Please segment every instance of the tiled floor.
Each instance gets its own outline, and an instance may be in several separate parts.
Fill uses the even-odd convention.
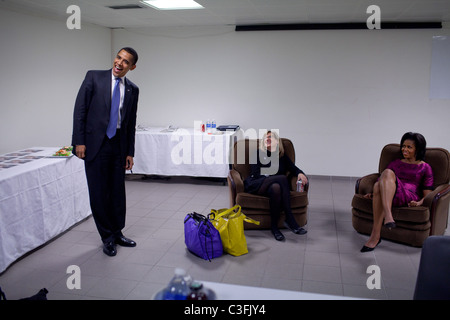
[[[284,230],[286,241],[282,243],[275,241],[269,231],[259,230],[246,231],[249,253],[239,257],[225,255],[210,262],[198,258],[187,252],[184,244],[183,221],[186,214],[192,211],[207,214],[211,208],[220,209],[228,206],[228,187],[222,183],[183,177],[175,177],[168,180],[143,179],[139,176],[129,176],[126,183],[128,215],[124,234],[139,243],[136,248],[118,247],[118,255],[110,258],[104,254],[92,217],[87,219],[59,237],[15,263],[0,276],[0,284],[8,299],[17,299],[35,294],[43,287],[48,289],[48,299],[149,299],[171,279],[175,267],[183,267],[193,278],[208,281],[356,297],[383,299],[411,299],[413,295],[420,257],[421,249],[395,243],[385,240],[373,252],[363,253],[358,252],[368,237],[354,231],[351,224],[351,202],[356,178],[311,176],[310,184],[307,234],[300,236]],[[366,273],[369,265],[379,265],[381,273],[381,289],[367,289],[366,282],[370,274]],[[71,274],[66,271],[69,265],[79,265],[81,273],[81,289],[69,290],[66,285]]]

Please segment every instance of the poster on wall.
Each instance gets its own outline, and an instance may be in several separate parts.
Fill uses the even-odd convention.
[[[432,43],[432,56],[430,78],[430,88],[429,93],[430,99],[450,99],[450,36],[433,36]]]

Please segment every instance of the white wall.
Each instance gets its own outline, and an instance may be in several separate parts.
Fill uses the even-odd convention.
[[[145,30],[114,30],[82,24],[82,30],[67,30],[65,21],[0,10],[0,58],[1,81],[0,154],[33,146],[61,146],[71,143],[73,105],[77,92],[87,70],[110,68],[112,55],[121,47],[128,45],[135,47],[140,55],[137,69],[127,74],[141,89],[137,122],[142,124],[192,126],[195,120],[217,119],[218,124],[240,124],[243,129],[280,128],[281,135],[293,139],[297,153],[297,164],[309,174],[326,175],[359,176],[376,170],[380,150],[386,143],[397,142],[405,131],[417,131],[424,134],[430,146],[441,146],[450,150],[449,135],[450,100],[430,101],[428,95],[432,35],[449,35],[450,30],[382,30],[235,32],[233,27],[168,28]]]
[[[233,27],[114,30],[112,34],[113,48],[118,43],[134,46],[140,55],[137,67],[129,76],[141,89],[137,123],[157,126],[170,124],[192,127],[194,120],[216,119],[219,124],[238,124],[245,130],[271,128],[280,129],[281,135],[293,139],[297,154],[297,164],[308,174],[347,176],[360,176],[377,170],[380,150],[386,143],[398,142],[405,131],[416,131],[425,135],[429,146],[440,146],[450,150],[449,130],[450,100],[429,100],[429,83],[432,35],[450,34],[449,29],[439,30],[367,30],[235,32]]]
[[[67,29],[65,20],[53,20],[0,9],[0,102],[0,154],[34,146],[49,146],[60,147],[71,143],[73,109],[76,95],[88,69],[105,69],[111,67],[110,53],[111,47],[111,29],[90,26],[82,23],[81,30],[71,30]]]

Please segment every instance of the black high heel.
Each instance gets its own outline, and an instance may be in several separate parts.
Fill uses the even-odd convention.
[[[361,252],[370,252],[374,250],[378,245],[381,241],[381,238],[376,245],[375,247],[371,248],[364,245],[360,251]]]
[[[385,228],[391,229],[396,228],[396,223],[394,222],[389,222],[383,225]]]

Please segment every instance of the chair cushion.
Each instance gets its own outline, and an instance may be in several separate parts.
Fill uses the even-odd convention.
[[[240,205],[244,208],[258,209],[264,211],[268,211],[270,207],[269,202],[269,198],[264,196],[255,195],[248,193],[242,192],[237,194],[236,199],[236,203]],[[306,192],[290,192],[291,202],[291,209],[305,207],[308,205],[308,198]]]
[[[392,211],[393,217],[395,221],[402,221],[416,223],[424,223],[430,220],[430,213],[429,208],[421,206],[417,207],[393,207]],[[354,210],[354,213],[358,214],[358,211],[369,214],[371,218],[373,217],[372,200],[366,198],[362,195],[358,194],[355,194],[352,201],[352,207],[357,210]],[[365,218],[368,216],[366,215],[361,216]]]

